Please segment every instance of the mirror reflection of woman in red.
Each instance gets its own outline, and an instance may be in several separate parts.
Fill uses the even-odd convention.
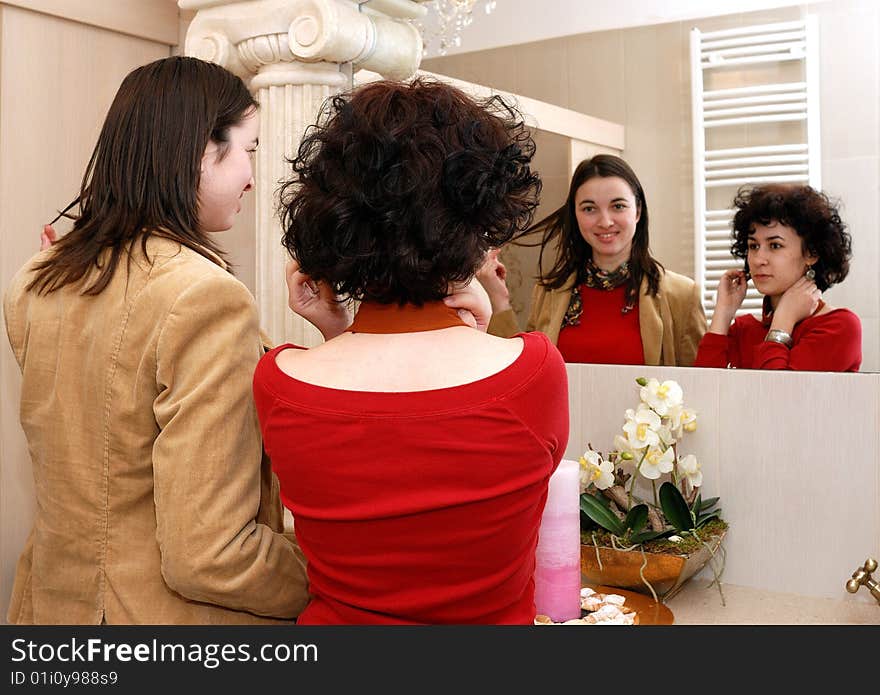
[[[846,278],[851,256],[851,239],[836,207],[826,195],[806,185],[773,184],[741,190],[734,202],[737,211],[733,220],[732,255],[745,260],[744,270],[728,270],[722,277],[717,292],[715,309],[709,330],[700,343],[695,366],[814,371],[858,371],[861,361],[861,325],[858,316],[848,309],[834,307],[822,301],[822,292]],[[764,297],[761,320],[749,314],[735,318],[745,296],[749,277]]]

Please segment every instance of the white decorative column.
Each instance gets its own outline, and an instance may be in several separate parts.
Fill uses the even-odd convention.
[[[280,243],[281,229],[277,215],[278,187],[291,170],[286,160],[296,154],[305,129],[315,121],[324,101],[332,94],[350,87],[353,66],[374,71],[389,79],[407,79],[415,73],[422,58],[422,39],[413,25],[406,20],[422,17],[426,10],[412,0],[375,0],[362,4],[352,0],[178,0],[180,9],[197,10],[186,36],[185,53],[220,64],[244,79],[260,104],[260,139],[256,170],[256,296],[263,328],[276,343],[288,341],[313,347],[323,339],[315,328],[289,310],[283,269],[288,256]]]

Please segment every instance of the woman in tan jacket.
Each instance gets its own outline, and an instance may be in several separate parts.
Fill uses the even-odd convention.
[[[535,285],[526,331],[541,330],[555,343],[567,362],[692,366],[701,337],[706,332],[706,320],[696,283],[689,278],[664,269],[649,253],[648,210],[643,187],[626,161],[611,155],[598,155],[577,166],[565,204],[525,233],[542,232],[540,266],[547,248],[559,249],[553,268]],[[477,276],[492,300],[493,315],[488,332],[509,337],[519,331],[504,278],[506,270],[493,251]]]
[[[22,267],[3,297],[7,334],[22,372],[21,420],[32,458],[37,500],[35,523],[18,565],[8,618],[11,623],[249,624],[294,619],[307,602],[305,567],[299,548],[284,535],[277,483],[264,457],[251,388],[253,371],[262,353],[256,305],[248,289],[230,273],[212,234],[229,229],[253,183],[251,156],[257,141],[257,105],[240,79],[218,66],[192,58],[172,57],[138,68],[126,77],[112,104],[84,178],[73,230]]]

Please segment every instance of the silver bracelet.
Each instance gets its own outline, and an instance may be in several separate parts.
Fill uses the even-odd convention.
[[[778,329],[770,329],[763,340],[766,342],[775,342],[783,345],[788,348],[792,348],[793,341],[791,336],[788,332]]]

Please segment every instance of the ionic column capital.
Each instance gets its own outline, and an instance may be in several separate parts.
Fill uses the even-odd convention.
[[[181,9],[198,10],[188,29],[184,53],[220,64],[248,81],[266,71],[273,74],[252,85],[253,90],[268,84],[284,84],[275,81],[283,75],[277,67],[267,70],[267,66],[288,63],[308,63],[353,64],[392,79],[405,79],[416,73],[422,57],[422,40],[417,30],[407,19],[424,11],[420,4],[407,0],[378,5],[395,16],[376,11],[360,11],[358,3],[351,0],[178,0]],[[288,75],[293,81],[298,79],[298,71],[294,70]]]

